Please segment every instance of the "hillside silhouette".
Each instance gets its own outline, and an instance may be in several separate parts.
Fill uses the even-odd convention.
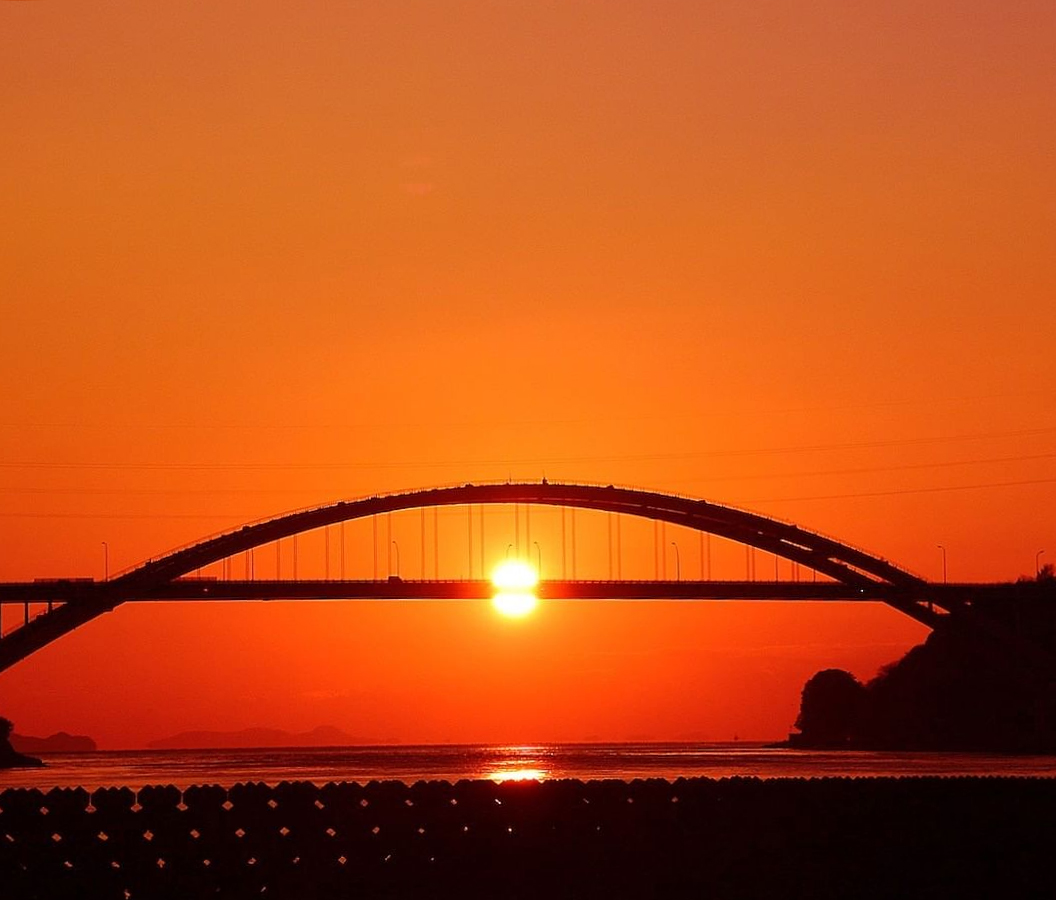
[[[800,732],[789,736],[790,747],[906,750],[949,750],[1044,753],[1056,752],[1056,705],[1051,676],[1009,655],[996,657],[994,639],[968,624],[954,620],[933,631],[924,643],[909,650],[900,660],[882,668],[875,678],[863,684],[850,673],[836,668],[820,671],[809,679],[803,689],[799,715],[794,725]]]

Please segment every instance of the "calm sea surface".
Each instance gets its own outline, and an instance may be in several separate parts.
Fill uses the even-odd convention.
[[[558,778],[609,779],[752,776],[762,778],[784,777],[986,775],[1056,777],[1056,757],[950,753],[843,752],[791,750],[744,743],[706,744],[645,744],[540,745],[526,746],[415,746],[120,752],[46,755],[48,768],[0,771],[0,787],[81,787],[119,786],[221,784],[259,780],[273,785],[285,780],[306,780],[321,784],[331,781],[397,780],[412,783],[423,780]]]

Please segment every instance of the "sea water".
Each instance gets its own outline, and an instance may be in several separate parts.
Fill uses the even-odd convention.
[[[409,784],[422,780],[506,779],[616,779],[702,777],[814,778],[825,777],[999,776],[1056,777],[1056,756],[1023,756],[995,754],[794,750],[747,743],[615,743],[607,744],[452,745],[166,751],[119,751],[45,755],[46,768],[0,771],[0,790],[10,787],[40,788],[125,786],[215,784],[228,785],[240,782],[310,781],[319,784],[340,781],[398,780]]]

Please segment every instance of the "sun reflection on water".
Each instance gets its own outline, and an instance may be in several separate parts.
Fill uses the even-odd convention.
[[[545,779],[548,774],[545,770],[537,768],[519,768],[517,769],[505,769],[489,772],[486,778],[500,783],[508,781],[541,781]]]
[[[494,782],[520,781],[541,781],[551,777],[551,764],[552,748],[528,745],[509,745],[499,748],[494,748],[494,755],[481,776]]]

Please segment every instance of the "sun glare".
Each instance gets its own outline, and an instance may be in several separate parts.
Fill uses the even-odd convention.
[[[532,591],[538,583],[538,574],[534,567],[527,563],[520,560],[506,560],[494,569],[492,580],[495,587],[502,591],[519,592]]]
[[[492,581],[497,591],[492,601],[495,610],[505,616],[516,618],[526,616],[534,610],[539,602],[533,591],[538,583],[538,573],[530,564],[517,560],[506,560],[493,571]]]
[[[518,618],[526,616],[536,608],[538,600],[534,594],[528,593],[518,593],[501,592],[493,596],[492,603],[496,611],[505,616],[513,618]]]

